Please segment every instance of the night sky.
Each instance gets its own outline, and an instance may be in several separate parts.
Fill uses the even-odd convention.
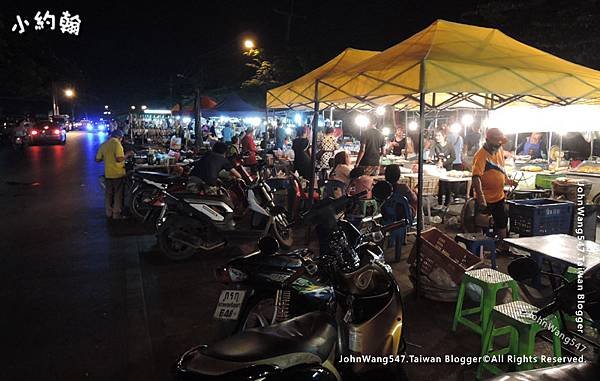
[[[459,1],[293,1],[293,16],[289,43],[286,39],[287,16],[279,14],[290,10],[292,2],[288,0],[274,1],[188,1],[133,4],[100,2],[78,2],[68,5],[50,1],[44,3],[3,7],[1,42],[8,41],[10,46],[38,62],[40,52],[49,49],[60,63],[58,69],[50,69],[43,78],[57,78],[64,83],[71,83],[78,89],[80,108],[90,112],[98,111],[105,103],[116,109],[124,109],[131,104],[147,104],[151,106],[166,106],[170,86],[176,95],[188,92],[191,87],[200,86],[205,93],[216,94],[238,89],[240,83],[252,74],[245,66],[241,46],[244,37],[253,36],[268,58],[285,57],[287,65],[279,80],[287,81],[321,64],[347,47],[380,50],[399,42],[429,25],[438,18],[500,28],[528,42],[544,45],[543,30],[560,29],[559,20],[553,26],[551,3],[558,7],[562,1],[503,1],[495,13],[495,2]],[[34,14],[47,9],[58,18],[64,9],[81,16],[82,22],[80,36],[63,35],[59,30],[34,31]],[[10,32],[18,14],[30,20],[31,25],[23,36]],[[571,20],[566,20],[574,31],[590,36],[589,29],[596,25],[577,25]],[[563,38],[559,43],[540,47],[555,51],[568,50]],[[597,7],[597,1],[582,1],[583,6],[593,15]],[[0,94],[4,99],[11,98],[11,89],[4,89]],[[545,11],[531,12],[531,7]],[[37,95],[30,98],[43,99],[43,95]],[[577,57],[565,57],[577,61]]]

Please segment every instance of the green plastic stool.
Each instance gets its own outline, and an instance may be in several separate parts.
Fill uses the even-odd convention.
[[[552,314],[542,319],[534,316],[540,309],[523,301],[514,301],[510,303],[499,305],[493,308],[490,322],[483,337],[482,352],[482,360],[486,356],[506,355],[523,356],[533,356],[535,351],[535,344],[537,333],[548,329],[552,334],[554,357],[561,357],[561,342],[558,335],[549,328],[560,330],[560,320],[557,314]],[[489,362],[481,361],[478,366],[476,376],[479,380],[486,369],[494,375],[504,373],[501,369]],[[493,350],[493,341],[495,337],[502,336],[510,333],[509,347]],[[517,366],[517,370],[528,370],[533,368],[533,362],[525,362]]]
[[[568,267],[562,275],[566,278],[567,282],[575,282],[578,277],[578,269],[574,267]],[[576,323],[576,316],[563,313],[561,318],[565,319],[561,321],[565,324],[570,323]],[[584,317],[583,322],[584,326],[591,327],[593,326],[593,321],[589,319]]]
[[[563,274],[563,276],[568,280],[566,281],[571,282],[577,280],[578,274],[578,269],[570,266],[570,267],[567,268]]]
[[[493,269],[487,268],[465,272],[460,287],[453,322],[452,330],[455,331],[459,322],[482,336],[490,320],[492,310],[496,304],[496,298],[498,291],[507,288],[511,289],[513,301],[519,299],[518,284],[508,275]],[[466,288],[470,284],[474,284],[479,286],[482,290],[479,307],[467,309],[463,309],[463,306]],[[479,314],[480,320],[479,324],[467,318],[468,315]]]

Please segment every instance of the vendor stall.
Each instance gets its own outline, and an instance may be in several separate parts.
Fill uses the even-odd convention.
[[[271,91],[267,95],[267,107],[312,107],[316,116],[323,105],[332,106],[353,104],[357,107],[370,107],[374,109],[380,105],[390,105],[402,109],[410,108],[419,110],[418,171],[419,195],[423,196],[423,152],[426,121],[435,119],[432,111],[467,107],[494,110],[510,105],[565,106],[578,103],[587,104],[600,103],[600,72],[564,60],[516,41],[497,30],[438,20],[429,27],[404,41],[343,71],[316,77],[310,87],[314,92],[303,97],[305,102],[299,105],[289,101],[283,101]],[[416,252],[416,267],[419,274],[422,243],[423,215],[418,213]],[[422,210],[422,197],[419,197],[419,210]]]

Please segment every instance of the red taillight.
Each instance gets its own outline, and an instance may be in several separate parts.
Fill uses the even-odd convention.
[[[58,129],[56,129],[52,132],[56,135],[60,134],[60,130]]]
[[[228,269],[225,267],[219,267],[214,270],[215,279],[219,282],[226,283],[231,283],[232,281]]]
[[[38,133],[38,131],[36,130],[32,130],[30,134],[33,135],[37,135]]]
[[[157,197],[150,201],[150,204],[156,207],[161,207],[165,205],[165,198],[163,195],[159,195],[161,196]]]

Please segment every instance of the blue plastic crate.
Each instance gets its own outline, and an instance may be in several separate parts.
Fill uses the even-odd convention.
[[[288,178],[270,178],[265,180],[265,181],[273,191],[280,190],[285,190],[289,189],[290,185],[290,179]]]
[[[567,201],[559,201],[551,199],[533,199],[529,200],[512,200],[507,202],[509,206],[510,230],[522,236],[536,236],[554,234],[570,234],[573,219],[574,203]]]

